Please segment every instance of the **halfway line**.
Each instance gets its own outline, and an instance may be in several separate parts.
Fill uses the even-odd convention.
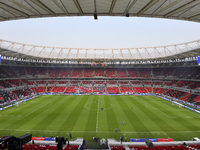
[[[96,128],[96,133],[98,129],[98,121],[99,109],[99,95],[98,98],[98,104],[97,111],[97,115]]]

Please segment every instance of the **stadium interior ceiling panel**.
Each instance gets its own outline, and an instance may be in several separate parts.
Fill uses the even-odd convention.
[[[200,22],[200,0],[0,0],[0,21],[33,18],[47,17],[66,16],[93,16],[95,12],[99,16],[123,16],[127,16],[145,17],[168,18],[172,19],[185,20]]]

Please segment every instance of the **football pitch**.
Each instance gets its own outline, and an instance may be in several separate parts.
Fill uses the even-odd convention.
[[[87,140],[92,140],[93,137],[106,138],[114,138],[118,140],[123,135],[128,142],[132,138],[172,138],[175,140],[191,140],[195,137],[200,137],[200,114],[184,108],[180,108],[176,105],[172,105],[172,103],[155,96],[115,96],[79,95],[48,95],[46,96],[41,96],[31,100],[6,109],[0,112],[0,135],[12,135],[17,137],[29,133],[36,137],[52,137],[61,136],[69,138],[69,134],[72,133],[72,140],[78,137],[82,137]],[[116,127],[118,131],[115,131]]]

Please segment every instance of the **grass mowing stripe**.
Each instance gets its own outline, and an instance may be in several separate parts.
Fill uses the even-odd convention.
[[[177,112],[178,111],[172,111],[171,105],[169,101],[168,106],[169,107],[162,106],[160,105],[162,110],[165,112],[169,111],[171,114],[171,116],[176,116],[176,118],[175,119],[171,119],[175,122],[177,122],[178,126],[177,125],[177,130],[190,130],[190,127],[193,126],[193,130],[199,130],[199,121],[197,122],[196,123],[195,119],[191,118],[190,119],[191,115],[185,111],[182,111],[178,113],[179,115],[178,117]],[[154,106],[157,107],[158,105],[156,104],[159,104],[153,101],[151,101]],[[165,100],[161,99],[160,100],[160,104],[163,104],[163,101]],[[184,109],[186,108],[181,108],[177,107],[177,109]],[[168,109],[168,110],[166,109],[167,107]],[[192,122],[190,121],[193,120]]]
[[[85,108],[88,112],[89,111],[87,116],[86,114],[84,115],[85,119],[84,120],[85,127],[84,131],[85,130],[83,137],[86,138],[91,138],[92,141],[92,137],[96,136],[96,128],[97,116],[98,100],[98,96],[93,96],[90,98],[88,97],[90,96],[86,97],[90,99],[88,99],[87,104],[88,104],[86,109],[84,106],[84,110]],[[88,135],[87,131],[94,131],[94,133],[93,134],[89,133]]]
[[[114,106],[110,109],[106,110],[106,112],[107,118],[106,116],[108,126],[108,130],[111,131],[115,131],[115,128],[119,129],[117,130],[120,131],[119,128],[119,126],[116,115],[114,111],[114,109],[117,109],[115,108],[114,107]],[[113,103],[110,101],[113,101],[113,98],[115,102],[115,100],[114,96],[112,97],[108,96],[104,96],[106,102],[111,103]],[[116,135],[115,136],[116,138]]]
[[[158,124],[156,124],[154,119],[152,119],[156,116],[154,114],[150,112],[149,114],[149,110],[145,108],[144,104],[140,98],[138,101],[138,99],[131,100],[131,97],[129,97],[127,98],[131,101],[130,102],[135,104],[137,106],[133,108],[133,112],[137,115],[135,116],[140,116],[141,123],[146,127],[144,128],[143,132],[148,132],[150,133],[155,131],[159,131],[158,134],[158,135],[153,134],[145,135],[151,138],[154,138],[159,136],[160,137],[164,138],[168,137],[163,130]],[[139,97],[141,98],[143,97]],[[138,131],[137,129],[136,131]],[[144,137],[146,138],[148,137]]]
[[[62,98],[62,96],[60,97],[56,101],[55,100],[53,104],[45,109],[44,109],[43,113],[38,117],[40,117],[40,121],[38,121],[38,123],[31,129],[34,130],[35,130],[39,128],[40,130],[44,130],[53,122],[56,117],[60,115],[65,107],[65,102]],[[57,124],[61,123],[59,122],[55,123]],[[57,129],[57,128],[58,127],[54,128]]]
[[[55,118],[55,111],[51,111],[54,110],[58,107],[59,107],[60,101],[61,98],[62,100],[62,96],[53,96],[53,101],[52,101],[47,97],[45,95],[44,100],[40,99],[40,101],[38,101],[39,106],[41,106],[40,104],[44,102],[45,99],[46,103],[47,101],[47,105],[46,105],[40,109],[36,111],[35,112],[30,114],[27,118],[29,119],[26,123],[19,128],[20,129],[21,129],[40,130],[45,130],[54,119]],[[35,110],[37,107],[37,105],[34,105]],[[44,135],[44,133],[39,132],[42,134]],[[37,136],[39,136],[38,133]],[[33,112],[32,110],[31,112]],[[52,117],[53,115],[54,117]],[[59,114],[59,111],[58,112]]]
[[[68,133],[73,133],[73,137],[83,137],[91,140],[93,136],[108,138],[114,138],[119,139],[119,137],[125,134],[128,140],[131,138],[152,138],[167,137],[167,135],[177,140],[190,140],[195,136],[199,137],[200,127],[198,126],[200,123],[200,115],[187,109],[172,105],[172,103],[153,96],[77,96],[55,95],[53,96],[41,96],[25,103],[20,104],[19,106],[9,108],[0,112],[0,134],[19,136],[27,133],[28,132],[33,134],[33,136],[68,136]],[[135,128],[136,126],[140,127],[141,123],[149,130]],[[170,118],[155,109],[156,108],[165,113],[171,117],[177,117],[175,118]],[[115,132],[116,125],[118,128],[118,133]],[[122,127],[122,120],[126,123]],[[16,117],[21,115],[27,117]],[[133,121],[139,119],[141,122]],[[97,126],[98,121],[98,129],[96,132]],[[58,100],[53,101],[53,100],[58,98]],[[101,108],[105,108],[102,111]],[[98,113],[98,118],[97,115],[97,109]],[[13,116],[8,116],[12,114]]]
[[[175,136],[179,138],[183,137],[182,138],[184,137],[187,138],[188,135],[183,132],[179,132],[179,130],[185,131],[192,130],[194,130],[190,128],[192,127],[190,126],[196,127],[190,123],[191,119],[190,118],[190,122],[187,118],[165,118],[166,122],[170,122],[168,124],[169,126],[168,127],[170,131],[174,131],[170,128],[173,128],[177,135]],[[160,102],[149,101],[147,100],[146,102],[150,103],[156,107],[160,106],[160,110],[161,108],[164,112],[168,113],[167,112],[165,108],[171,109],[170,106],[171,108],[170,102],[168,107],[164,107],[161,105],[163,102],[162,98],[161,100],[160,98]],[[176,111],[171,111],[171,116],[177,116],[174,114],[172,114],[178,112]],[[173,137],[174,135],[174,133],[168,133],[169,136]],[[184,115],[185,111],[183,111],[181,112],[184,117]],[[195,128],[193,129],[195,130],[199,130],[200,128],[198,127],[199,128]],[[169,130],[165,131],[166,132]],[[177,109],[179,109],[178,107]]]
[[[0,119],[1,121],[0,128],[4,128],[6,126],[4,125],[9,126],[9,124],[10,120],[14,120],[13,121],[17,119],[18,120],[16,117],[22,117],[22,114],[23,116],[26,112],[26,111],[31,109],[32,107],[33,106],[29,103],[32,101],[34,100],[32,100],[25,103],[22,103],[18,106],[14,106],[6,109],[2,111],[0,111]],[[29,107],[26,107],[25,109],[21,109],[20,111],[19,107],[22,108],[27,105],[27,103]],[[34,101],[40,100],[39,99],[39,98],[35,98]]]
[[[86,130],[87,125],[88,121],[87,123],[90,114],[91,112],[95,112],[95,110],[93,110],[92,105],[94,100],[94,96],[85,96],[84,98],[84,102],[83,104],[84,106],[80,111],[80,114],[77,120],[77,122],[73,128],[72,132],[73,131],[82,131]],[[89,104],[87,109],[85,106],[87,106],[88,105],[86,104]],[[95,126],[95,123],[92,125]]]
[[[51,100],[45,100],[47,101],[46,105],[40,105],[42,107],[37,108],[37,104],[34,108],[36,109],[27,114],[25,118],[28,118],[26,119],[29,120],[17,129],[22,129],[39,130],[44,130],[52,120],[53,120],[52,115],[54,115],[55,111],[51,111],[53,110],[58,106],[53,104],[53,103],[57,103],[60,98],[60,96],[58,97],[54,97],[54,99],[50,101]],[[39,102],[38,100],[38,105],[41,101],[42,103],[44,102],[40,100]]]
[[[93,101],[90,106],[90,108],[91,108],[88,116],[86,116],[84,117],[88,119],[85,119],[86,126],[85,130],[88,131],[88,130],[92,131],[96,131],[96,127],[97,115],[98,102],[98,98],[97,96],[93,96],[92,102]]]
[[[115,111],[116,116],[117,114],[118,124],[120,125],[120,129],[123,131],[135,131],[134,123],[134,119],[132,115],[134,113],[130,110],[132,109],[124,103],[125,99],[126,96],[121,97],[117,96],[115,96],[115,107],[118,109],[114,109]],[[122,123],[123,121],[123,125]]]
[[[85,105],[89,104],[92,104],[94,97],[95,96],[85,96],[83,101],[85,102],[81,105],[84,105],[84,106],[80,111],[80,113],[77,119],[77,121],[72,130],[70,131],[73,132],[73,138],[74,136],[76,137],[80,137],[89,138],[87,137],[88,135],[86,134],[84,134],[86,133],[81,131],[86,131],[87,124],[88,122],[87,123],[90,114],[92,110],[92,112],[95,111],[88,108],[85,108]],[[95,120],[93,126],[95,127]],[[73,131],[78,131],[76,132]]]
[[[159,131],[155,133],[159,134],[157,135],[154,134],[153,133],[151,138],[158,138],[158,136],[159,135],[160,138],[167,138],[168,136],[166,134],[155,121],[152,117],[148,117],[150,116],[154,116],[153,115],[148,113],[148,108],[146,109],[142,108],[145,106],[142,107],[143,104],[139,103],[141,102],[133,99],[128,98],[130,97],[126,97],[127,100],[124,101],[128,107],[131,106],[133,106],[133,104],[137,104],[138,107],[134,106],[132,110],[131,108],[131,111],[136,112],[138,113],[138,117],[139,115],[141,119],[141,122],[145,125],[149,132],[154,132],[156,128],[156,131]],[[150,135],[147,136],[150,137]]]
[[[137,114],[135,114],[139,112],[134,113],[136,112],[131,111],[130,107],[128,107],[121,97],[117,97],[117,100],[119,101],[117,101],[123,109],[121,110],[123,113],[123,110],[125,114],[134,127],[136,131],[140,131],[138,132],[143,131],[141,132],[145,131],[149,131],[143,123],[140,118],[140,117],[142,117]]]
[[[36,114],[36,112],[29,115],[29,116],[18,118],[20,119],[11,119],[7,121],[11,121],[9,122],[11,123],[7,124],[6,128],[10,128],[10,129],[12,128],[17,129],[15,128],[20,128],[20,127],[28,122],[33,118],[35,117],[35,118],[37,117],[38,118],[38,112],[42,111],[43,111],[42,107],[38,110],[36,111],[38,111]],[[38,107],[33,105],[33,108],[29,109],[29,111],[34,111],[34,109],[38,109],[35,107]],[[52,98],[53,99],[48,101],[52,101],[56,100],[56,99],[52,97]],[[44,104],[41,106],[45,106],[46,104],[42,102]],[[27,111],[24,113],[27,113],[28,109]]]
[[[98,127],[97,136],[100,137],[104,138],[107,137],[112,137],[111,134],[114,134],[109,132],[109,128],[107,120],[107,111],[113,107],[111,104],[105,101],[105,96],[99,96],[99,100],[100,104],[99,104],[100,106],[98,107],[102,110],[99,110]],[[112,132],[114,132],[113,130]],[[104,131],[106,132],[103,132]]]
[[[60,130],[65,130],[72,131],[76,123],[77,123],[77,119],[79,118],[81,111],[84,107],[85,101],[88,100],[84,98],[87,96],[75,96],[75,98],[72,102],[68,107],[68,111],[67,111],[68,113],[66,114],[66,118],[62,118],[65,120],[62,125],[59,129]],[[84,124],[83,122],[79,124]]]
[[[153,101],[148,101],[149,105],[150,103],[152,107],[152,104],[154,108],[158,110],[164,114],[165,114],[170,118],[174,118],[181,117],[183,112],[179,112],[175,111],[174,107],[171,106],[174,106],[169,103],[168,104],[163,102],[165,101],[162,99],[160,99],[160,101],[155,100],[157,101],[155,101],[151,100]],[[178,108],[175,110],[179,109],[181,108]],[[175,112],[177,113],[174,113]]]
[[[68,112],[67,113],[68,107],[74,99],[74,97],[72,96],[62,96],[60,99],[59,103],[61,103],[61,106],[59,111],[60,111],[59,115],[58,115],[54,118],[50,124],[49,123],[45,130],[55,130],[55,128],[57,132],[58,130],[61,126],[65,120],[66,115]]]
[[[136,104],[137,104],[138,108],[139,109],[145,113],[152,121],[153,122],[155,122],[152,124],[157,124],[161,130],[160,132],[165,133],[166,133],[166,129],[173,130],[173,127],[172,129],[166,120],[166,117],[163,117],[163,114],[156,113],[158,112],[153,109],[151,109],[147,107],[145,107],[145,102],[147,102],[143,100],[142,101],[143,97],[140,97],[140,99],[133,102]],[[157,131],[158,131],[156,125],[154,129],[154,130],[152,129],[153,127],[151,129],[151,131]],[[151,123],[152,122],[147,122],[147,125],[152,126],[153,126]]]

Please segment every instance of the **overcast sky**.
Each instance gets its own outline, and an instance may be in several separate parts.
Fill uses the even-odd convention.
[[[46,46],[64,47],[81,48],[126,48],[145,47],[160,46],[183,43],[200,39],[200,23],[191,22],[187,21],[171,20],[167,19],[145,18],[131,17],[103,17],[99,16],[97,21],[92,17],[63,17],[49,18],[31,19],[8,21],[0,22],[0,39],[9,40],[15,42],[37,45]]]

